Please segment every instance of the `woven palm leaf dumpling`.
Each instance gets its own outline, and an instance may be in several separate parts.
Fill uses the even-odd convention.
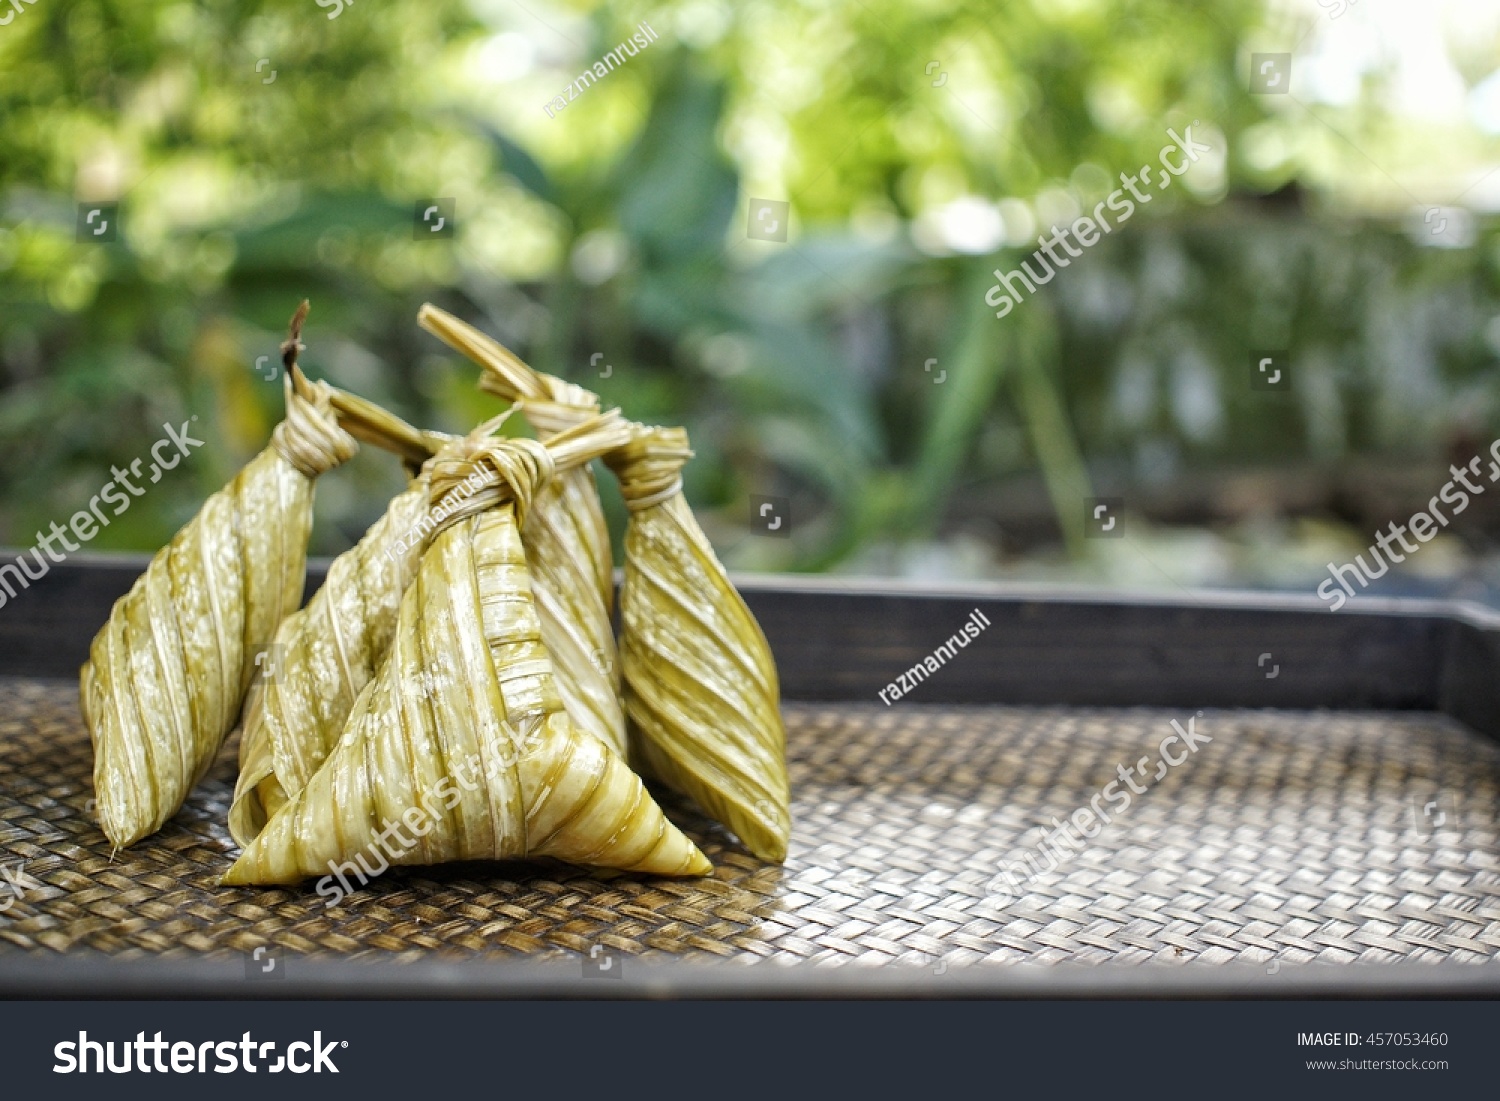
[[[242,847],[248,845],[273,813],[310,780],[341,735],[357,695],[374,676],[394,634],[399,603],[420,562],[424,534],[432,528],[436,514],[428,512],[432,470],[443,462],[460,461],[486,444],[510,414],[506,412],[460,439],[425,432],[423,446],[440,448],[426,463],[406,491],[398,495],[355,547],[334,560],[325,583],[303,610],[285,619],[275,638],[276,674],[261,682],[248,707],[240,750],[241,770],[230,815],[230,833]],[[628,438],[628,429],[615,413],[553,437],[546,447],[556,470],[567,471]],[[476,468],[462,491],[471,495],[489,476],[483,468]]]
[[[295,363],[306,302],[293,320],[291,337],[284,346],[286,414],[267,447],[223,489],[212,495],[192,520],[153,559],[96,636],[80,676],[81,706],[95,750],[94,780],[101,827],[116,846],[128,846],[155,832],[176,812],[207,769],[239,715],[259,651],[302,599],[315,478],[353,457],[359,445],[337,422],[327,384],[308,382]]]
[[[562,704],[542,635],[519,530],[535,491],[552,474],[552,457],[534,440],[502,440],[465,462],[436,464],[431,493],[439,505],[478,462],[489,465],[513,497],[478,493],[447,512],[402,600],[393,641],[379,672],[358,698],[341,740],[306,786],[273,816],[225,877],[225,884],[291,883],[358,862],[360,867],[550,856],[578,863],[663,875],[704,875],[712,870],[705,858],[665,817],[637,778],[607,744],[577,728]]]
[[[621,596],[621,654],[634,746],[650,771],[670,786],[686,794],[735,833],[755,856],[778,864],[785,860],[791,830],[790,797],[785,761],[785,732],[779,709],[779,678],[764,634],[719,561],[682,493],[681,469],[692,455],[684,429],[635,426],[630,443],[604,457],[617,477],[630,514],[625,543],[626,558]]]
[[[564,702],[575,721],[623,755],[627,750],[626,723],[621,697],[618,656],[611,618],[614,595],[614,566],[609,535],[592,469],[584,465],[559,474],[537,493],[523,532],[544,639],[556,665],[558,686]],[[522,402],[525,415],[544,442],[599,412],[600,399],[579,386],[534,372],[492,339],[443,310],[425,304],[417,316],[420,325],[485,369],[480,385],[506,402]]]
[[[374,674],[393,634],[399,601],[415,572],[422,544],[416,534],[429,511],[429,478],[432,450],[454,445],[453,437],[417,432],[378,408],[347,395],[336,396],[346,426],[356,435],[402,440],[409,463],[427,460],[355,546],[333,560],[325,581],[307,605],[282,621],[271,646],[272,662],[254,686],[247,702],[239,752],[240,771],[229,816],[230,833],[241,846],[247,845],[274,811],[307,782],[340,734],[357,695]],[[489,436],[500,418],[476,428],[470,441]]]
[[[622,633],[620,643],[632,759],[722,822],[759,858],[778,863],[785,859],[791,823],[778,678],[765,636],[716,557],[682,493],[681,470],[692,454],[684,431],[636,425],[630,443],[604,457],[618,478],[630,512],[621,603]],[[589,416],[599,399],[582,388],[533,370],[502,345],[446,312],[425,305],[419,318],[424,327],[484,367],[483,388],[517,404],[535,424],[557,428]]]

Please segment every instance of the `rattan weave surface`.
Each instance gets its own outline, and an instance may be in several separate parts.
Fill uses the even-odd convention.
[[[222,889],[215,884],[236,851],[223,824],[234,776],[232,744],[179,816],[154,838],[115,856],[89,815],[91,754],[72,685],[0,679],[0,869],[0,952],[94,950],[129,956],[228,954],[271,943],[295,953],[560,955],[602,944],[618,952],[852,963],[1123,961],[1481,960],[1500,956],[1500,749],[1443,716],[1209,711],[1195,729],[1212,740],[1132,801],[1085,849],[1054,870],[1026,876],[1017,897],[1005,899],[1000,865],[1036,853],[1043,828],[1085,806],[1125,767],[1156,750],[1182,711],[798,704],[786,707],[796,830],[785,868],[762,866],[677,801],[663,802],[717,865],[714,879],[674,883],[586,873],[556,865],[480,865],[394,870],[331,909],[310,889]]]

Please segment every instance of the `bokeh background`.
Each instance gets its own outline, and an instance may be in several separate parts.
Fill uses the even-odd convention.
[[[1306,590],[1436,493],[1452,463],[1486,452],[1500,431],[1500,8],[1490,0],[1002,0],[691,0],[651,4],[496,0],[0,0],[0,545],[27,547],[175,424],[192,416],[209,442],[98,536],[89,549],[155,549],[265,441],[282,408],[274,352],[297,301],[312,299],[304,365],[425,425],[459,431],[497,411],[468,366],[415,326],[418,305],[430,300],[475,321],[540,367],[587,385],[637,419],[687,425],[697,450],[688,493],[731,567],[939,579],[1009,578],[1161,589],[1243,586]],[[1088,210],[1188,124],[1213,151],[1003,320],[983,301],[996,268],[1016,268],[1042,234]],[[1500,591],[1500,485],[1379,584],[1381,589],[1494,598]],[[314,552],[336,554],[355,540],[402,482],[395,461],[370,450],[320,483]],[[543,107],[644,20],[657,39],[552,116]],[[1092,497],[1121,498],[1123,538],[1088,538],[1084,514]],[[1286,92],[1251,92],[1256,53],[1291,54]],[[80,240],[79,204],[119,203],[112,241]],[[786,241],[753,239],[751,212],[766,200],[789,203]],[[1272,393],[1253,386],[1256,353],[1288,352],[1290,389]],[[752,496],[783,497],[788,521],[772,535],[752,523]],[[417,210],[451,199],[453,236],[422,236]]]

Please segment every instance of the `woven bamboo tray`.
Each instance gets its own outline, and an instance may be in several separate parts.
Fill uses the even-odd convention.
[[[62,567],[0,613],[0,868],[22,866],[27,883],[0,916],[0,991],[45,993],[88,988],[134,959],[191,992],[196,976],[222,977],[260,947],[295,960],[400,962],[405,992],[421,992],[459,963],[479,986],[504,988],[507,965],[549,963],[587,974],[591,953],[649,975],[651,965],[780,963],[776,990],[817,992],[829,974],[922,976],[929,985],[960,974],[973,990],[1003,990],[1008,976],[1087,967],[1101,975],[1168,976],[1211,991],[1224,976],[1273,976],[1309,963],[1362,965],[1319,971],[1324,989],[1357,988],[1374,971],[1388,988],[1496,990],[1493,962],[1500,958],[1500,773],[1494,620],[1474,608],[1383,603],[1337,617],[1295,600],[1152,602],[1036,594],[746,585],[783,668],[795,828],[786,866],[763,866],[686,804],[663,794],[663,804],[716,864],[707,881],[659,881],[539,864],[476,864],[391,871],[332,908],[309,888],[229,889],[216,883],[237,852],[223,825],[234,778],[234,742],[184,809],[157,837],[114,854],[91,817],[91,750],[68,673],[141,562],[115,559]],[[1140,796],[1076,856],[1008,891],[999,873],[1102,790],[1191,716],[1207,742]],[[908,699],[888,708],[875,693],[951,633],[977,605],[993,625]],[[566,983],[542,970],[530,991],[597,994],[604,983]]]

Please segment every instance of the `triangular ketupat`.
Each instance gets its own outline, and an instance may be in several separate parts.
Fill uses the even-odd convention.
[[[544,639],[555,663],[559,690],[570,714],[579,725],[625,755],[627,745],[617,649],[611,619],[614,591],[614,569],[609,536],[592,470],[582,466],[558,473],[538,494],[527,516],[523,532]],[[500,344],[444,310],[425,304],[417,318],[423,327],[485,369],[480,386],[508,402],[524,401],[525,414],[543,442],[599,412],[599,398],[575,384],[533,372]]]
[[[761,860],[784,861],[792,825],[778,678],[765,636],[725,572],[681,492],[680,469],[692,455],[683,430],[634,426],[632,444],[605,456],[631,509],[621,601],[621,654],[632,760],[684,794],[729,828]],[[533,424],[555,431],[590,415],[598,399],[584,389],[530,368],[504,346],[444,312],[427,305],[419,316],[422,325],[486,368],[481,386],[519,405]]]
[[[419,552],[397,553],[399,533],[411,530],[427,513],[427,479],[422,477],[396,497],[356,546],[334,560],[326,581],[306,607],[284,619],[269,652],[272,657],[248,700],[240,744],[240,772],[229,817],[230,833],[240,845],[247,844],[276,810],[311,777],[341,733],[356,697],[373,675],[394,631],[400,597],[414,575]]]
[[[458,507],[435,537],[401,603],[394,641],[379,673],[358,699],[342,739],[308,785],[275,814],[225,877],[225,884],[292,883],[315,875],[375,875],[386,866],[539,856],[660,875],[703,875],[712,868],[694,845],[664,817],[639,780],[606,744],[577,728],[562,705],[541,633],[513,504],[471,499]],[[481,455],[513,487],[519,511],[551,473],[551,458],[534,440],[499,440]],[[441,500],[467,464],[455,464],[433,475],[433,494]]]
[[[399,600],[415,574],[423,543],[418,533],[429,514],[429,478],[424,467],[353,548],[334,559],[325,581],[306,606],[287,617],[278,628],[262,670],[247,699],[239,751],[240,771],[229,815],[230,833],[241,846],[247,845],[275,811],[310,779],[341,734],[357,695],[373,677],[394,633]],[[416,430],[385,411],[351,395],[338,393],[333,399],[350,434],[384,443],[414,462],[453,442],[455,438]],[[479,426],[471,440],[487,436],[499,421]]]
[[[286,412],[269,445],[223,489],[212,495],[192,520],[154,558],[96,636],[80,677],[81,706],[95,747],[94,780],[100,825],[115,846],[127,846],[155,832],[176,812],[211,763],[240,712],[260,648],[269,643],[282,619],[301,604],[315,479],[357,452],[357,442],[336,423],[328,386],[308,382],[296,366],[297,338],[307,308],[305,302],[294,320],[291,339],[284,345]]]
[[[284,620],[273,644],[275,666],[253,691],[247,708],[240,750],[241,771],[229,817],[230,833],[242,847],[248,845],[276,810],[306,785],[341,736],[357,696],[376,673],[394,634],[400,600],[416,571],[426,540],[439,518],[429,507],[431,471],[436,463],[460,461],[486,443],[509,413],[482,424],[464,439],[423,433],[427,445],[442,448],[356,545],[333,561],[326,581],[305,608]],[[556,436],[548,446],[556,470],[569,470],[629,437],[627,427],[613,415]],[[489,470],[478,467],[468,477],[469,497],[483,485],[506,491]],[[390,426],[381,426],[381,435],[393,435]]]

